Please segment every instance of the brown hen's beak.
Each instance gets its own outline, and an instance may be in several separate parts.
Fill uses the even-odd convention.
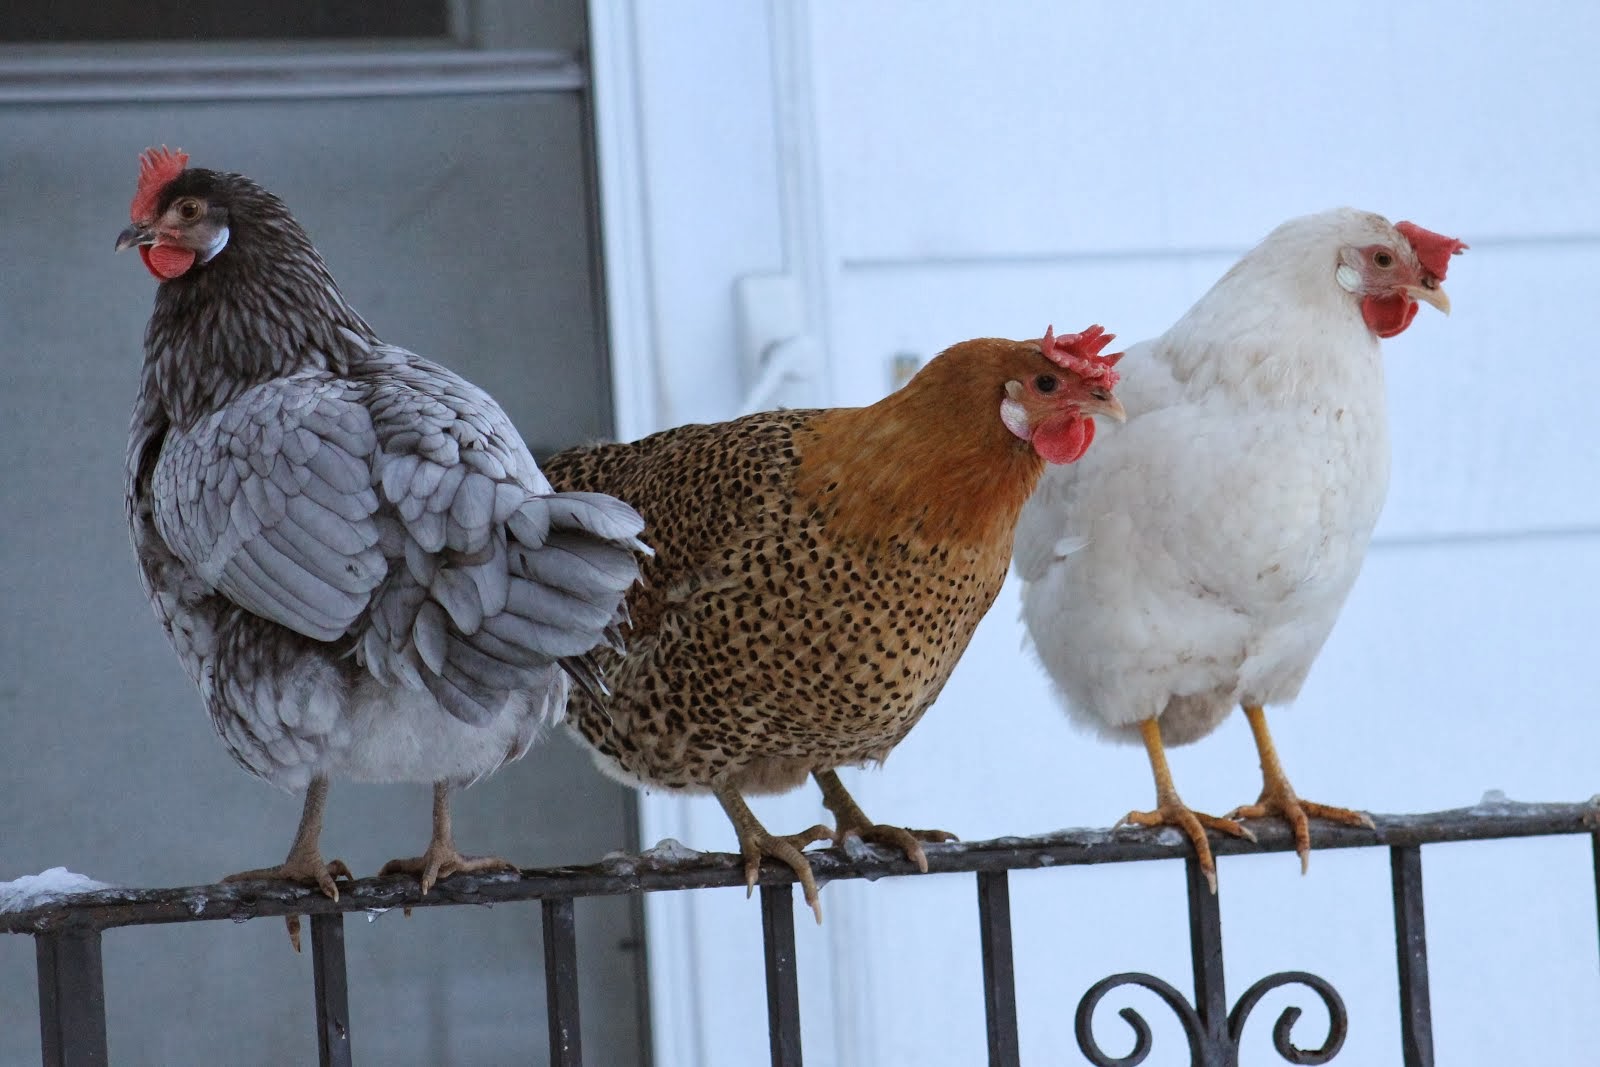
[[[1417,301],[1427,303],[1449,316],[1451,309],[1451,302],[1443,289],[1435,282],[1431,285],[1406,286],[1405,291],[1408,296]]]
[[[120,233],[115,244],[115,252],[121,252],[131,247],[154,244],[158,236],[149,228],[141,224],[136,223],[129,226]]]
[[[1119,423],[1124,423],[1126,419],[1126,413],[1122,404],[1115,396],[1108,394],[1103,398],[1092,398],[1081,405],[1081,409],[1085,414],[1096,415],[1103,415],[1114,420]]]

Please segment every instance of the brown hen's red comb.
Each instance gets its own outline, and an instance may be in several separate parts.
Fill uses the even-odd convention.
[[[1408,221],[1400,221],[1395,228],[1411,245],[1419,261],[1425,270],[1436,279],[1441,281],[1445,279],[1451,257],[1458,254],[1470,247],[1463,242],[1428,230]]]
[[[130,209],[131,219],[136,222],[149,221],[154,216],[161,190],[184,171],[189,157],[182,150],[172,151],[164,145],[159,148],[149,148],[140,156],[140,173],[136,190]]]
[[[1121,357],[1121,352],[1102,357],[1100,353],[1116,336],[1105,332],[1101,325],[1093,325],[1079,333],[1055,336],[1050,325],[1041,341],[1041,350],[1047,358],[1087,381],[1100,381],[1108,388],[1114,387],[1120,377],[1112,368]]]

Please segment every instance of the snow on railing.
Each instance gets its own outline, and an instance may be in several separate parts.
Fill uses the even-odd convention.
[[[315,1007],[321,1064],[352,1064],[343,934],[344,913],[380,914],[389,909],[540,900],[543,913],[550,1063],[556,1067],[581,1065],[574,902],[577,898],[742,885],[742,859],[728,854],[700,853],[669,840],[637,856],[612,854],[596,865],[457,876],[439,882],[425,899],[410,877],[369,878],[343,884],[337,903],[308,888],[266,881],[165,889],[110,888],[59,868],[12,883],[0,883],[0,932],[36,937],[43,1058],[47,1067],[104,1064],[108,1061],[100,932],[121,926],[294,915],[311,915]],[[1122,1058],[1106,1055],[1092,1031],[1095,1008],[1112,989],[1134,984],[1153,992],[1179,1016],[1195,1067],[1235,1065],[1244,1024],[1263,995],[1283,985],[1303,985],[1321,998],[1329,1016],[1328,1034],[1316,1048],[1298,1048],[1290,1034],[1302,1009],[1286,1007],[1273,1026],[1273,1045],[1290,1064],[1325,1064],[1335,1058],[1346,1036],[1347,1018],[1340,994],[1324,979],[1306,972],[1282,972],[1259,979],[1229,1008],[1225,993],[1219,897],[1209,889],[1184,837],[1168,829],[1066,830],[1048,835],[925,845],[930,874],[976,874],[990,1067],[1020,1065],[1010,922],[1008,871],[1162,859],[1185,860],[1195,990],[1192,1002],[1162,978],[1134,972],[1112,975],[1091,986],[1077,1005],[1075,1032],[1080,1049],[1096,1067],[1135,1067],[1151,1052],[1151,1028],[1132,1007],[1118,1013],[1134,1030],[1135,1047]],[[1428,844],[1570,834],[1593,834],[1597,904],[1600,900],[1600,807],[1590,804],[1523,804],[1491,792],[1475,807],[1421,815],[1374,815],[1375,829],[1313,824],[1314,849],[1385,847],[1390,849],[1404,1065],[1431,1067],[1434,1063],[1423,908],[1421,847]],[[760,876],[772,1064],[799,1067],[802,1059],[790,868],[768,861]],[[853,841],[848,851],[830,849],[807,853],[818,881],[917,874],[906,858]],[[1286,824],[1254,822],[1255,844],[1228,836],[1212,841],[1217,856],[1292,851],[1295,845]]]

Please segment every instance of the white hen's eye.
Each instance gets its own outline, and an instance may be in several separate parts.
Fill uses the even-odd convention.
[[[1393,266],[1395,261],[1393,255],[1386,251],[1379,251],[1373,255],[1373,262],[1377,267],[1385,269]]]

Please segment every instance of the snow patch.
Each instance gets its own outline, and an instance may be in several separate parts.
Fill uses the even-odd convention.
[[[605,853],[599,864],[608,871],[617,875],[626,876],[636,873],[637,865],[635,857],[620,850]]]
[[[116,887],[73,872],[64,867],[55,867],[36,875],[25,876],[10,882],[0,883],[0,912],[22,911],[59,902],[76,894],[87,893]]]
[[[1505,792],[1499,789],[1492,789],[1485,791],[1474,810],[1485,811],[1504,810],[1509,808],[1512,803]]]
[[[651,848],[640,853],[640,859],[655,862],[690,862],[701,858],[707,854],[682,844],[677,839],[669,837],[664,839]]]

